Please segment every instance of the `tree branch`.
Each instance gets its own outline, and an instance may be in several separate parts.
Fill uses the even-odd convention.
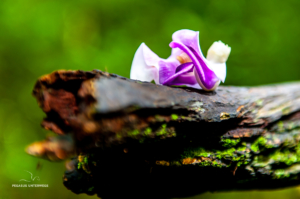
[[[80,154],[66,164],[67,170],[64,176],[64,185],[75,193],[97,194],[100,198],[116,198],[121,197],[142,198],[163,198],[188,196],[208,191],[280,188],[299,184],[300,164],[300,83],[293,83],[255,87],[219,87],[212,93],[189,88],[167,87],[145,82],[136,81],[99,71],[86,72],[80,71],[58,71],[42,77],[37,81],[33,93],[41,107],[47,116],[42,123],[43,127],[58,133],[62,139],[43,141],[42,147],[37,147],[36,143],[27,149],[30,154],[54,160],[65,159],[75,151]],[[65,141],[71,138],[75,143],[75,148],[66,147]],[[45,147],[55,141],[56,147]]]

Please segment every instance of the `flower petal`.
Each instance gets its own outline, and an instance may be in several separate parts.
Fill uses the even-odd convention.
[[[179,76],[174,80],[174,84],[172,85],[179,85],[177,86],[183,85],[194,88],[198,89],[202,89],[199,85],[195,77],[194,72],[188,72],[190,73],[186,73]]]
[[[166,59],[169,60],[175,61],[176,59],[177,65],[180,65],[180,63],[177,59],[177,56],[181,55],[183,53],[182,50],[181,50],[177,48],[173,48],[171,52],[171,55]]]
[[[189,63],[185,63],[180,65],[176,68],[175,73],[182,73],[183,71],[188,72],[192,72],[193,70],[193,63],[191,62],[187,62]]]
[[[225,82],[226,74],[226,63],[215,63],[208,60],[207,59],[208,65],[208,66],[215,74],[223,83]]]
[[[191,59],[193,61],[196,78],[199,84],[204,90],[208,90],[215,89],[216,84],[219,84],[219,79],[216,75],[207,65],[207,60],[203,57],[200,56],[194,49],[187,46],[179,42],[174,42],[174,41],[170,43],[170,47],[173,48],[179,48],[188,55]]]
[[[161,59],[153,52],[147,47],[145,43],[142,43],[137,50],[134,56],[134,57],[131,68],[130,74],[130,78],[142,81],[149,81],[149,82],[153,80],[157,83],[159,83],[158,74],[158,63]]]
[[[179,30],[174,33],[173,33],[172,37],[173,41],[181,43],[194,49],[200,56],[204,57],[204,56],[201,50],[199,42],[199,33],[198,31],[194,31],[186,29],[182,29],[184,30]]]
[[[163,82],[161,83],[164,85],[175,85],[173,84],[175,79],[179,76],[186,73],[191,72],[192,72],[193,67],[193,63],[189,62],[191,63],[186,63],[181,65],[180,68],[181,70],[178,72],[173,74]],[[175,70],[174,71],[175,73]]]
[[[164,60],[160,60],[162,61],[159,61],[159,83],[162,84],[170,77],[175,74],[176,66],[179,64],[172,62],[168,62]]]
[[[194,88],[201,89],[201,88],[197,82],[197,81],[193,72],[193,63],[189,62],[191,63],[187,63],[183,64],[176,68],[177,72],[173,75],[163,82],[163,85],[176,85],[178,86],[183,85]]]

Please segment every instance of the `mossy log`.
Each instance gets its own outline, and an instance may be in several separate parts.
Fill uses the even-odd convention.
[[[67,170],[64,175],[63,182],[66,187],[75,193],[97,194],[100,198],[161,198],[184,197],[210,191],[258,189],[270,189],[281,188],[300,184],[300,82],[254,87],[236,87],[220,86],[213,93],[184,87],[172,87],[157,85],[151,83],[132,80],[112,74],[95,70],[91,72],[75,71],[57,71],[42,77],[37,81],[33,93],[47,117],[42,121],[42,126],[57,133],[65,141],[71,137],[74,149],[64,147],[66,143],[47,148],[44,140],[42,147],[29,147],[28,153],[54,160],[64,159],[76,152],[77,156],[66,164]]]

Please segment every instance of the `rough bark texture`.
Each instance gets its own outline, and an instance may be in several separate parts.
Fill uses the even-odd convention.
[[[37,81],[33,93],[42,109],[48,115],[41,124],[45,128],[51,130],[63,137],[72,137],[75,142],[75,149],[78,155],[66,164],[67,170],[64,175],[64,185],[75,193],[97,194],[100,198],[167,198],[188,196],[208,191],[259,189],[275,189],[300,184],[300,83],[291,83],[248,88],[244,87],[219,87],[213,93],[188,88],[170,87],[132,80],[99,71],[86,72],[80,71],[58,71],[42,77]],[[68,156],[61,146],[58,154],[52,148],[51,157],[60,154],[59,160]],[[47,148],[34,154],[52,159],[47,156]]]

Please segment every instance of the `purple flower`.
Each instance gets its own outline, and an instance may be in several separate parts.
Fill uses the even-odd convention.
[[[156,84],[169,85],[185,85],[189,87],[211,91],[215,89],[220,83],[220,81],[224,82],[226,75],[226,65],[225,63],[230,53],[231,49],[220,41],[214,42],[208,51],[207,60],[204,56],[201,51],[199,43],[199,32],[188,30],[180,30],[175,32],[172,36],[173,41],[169,44],[172,49],[170,57],[166,59],[163,59],[159,57],[153,52],[143,43],[139,47],[135,54],[132,64],[130,78],[145,81],[150,81],[154,80]]]

